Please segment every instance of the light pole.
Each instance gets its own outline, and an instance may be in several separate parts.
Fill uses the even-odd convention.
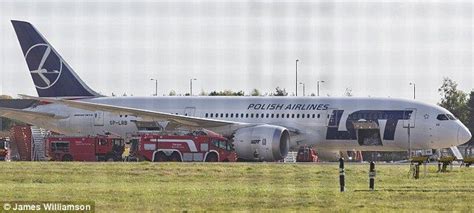
[[[303,96],[305,96],[305,84],[301,82],[299,84],[303,85]]]
[[[157,92],[158,80],[156,79],[151,78],[150,80],[155,81],[155,92],[154,96],[157,96]]]
[[[296,75],[295,84],[296,94],[295,92],[296,96],[298,96],[298,74],[297,76],[298,70],[298,65],[299,59],[296,59]]]
[[[416,84],[411,82],[408,84],[413,85],[413,99],[415,99],[416,98],[415,93],[416,95]]]
[[[198,80],[195,78],[191,78],[190,81],[190,96],[193,96],[192,88],[192,84],[193,80]]]
[[[320,83],[324,83],[326,81],[317,81],[317,96],[320,96]]]

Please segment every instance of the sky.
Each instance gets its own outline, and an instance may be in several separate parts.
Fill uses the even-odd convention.
[[[155,91],[155,82],[149,78],[158,78],[158,95],[166,95],[173,89],[180,95],[189,92],[189,80],[194,77],[193,88],[194,94],[204,91],[242,90],[248,94],[255,87],[263,93],[273,92],[277,86],[285,89],[291,94],[295,92],[295,60],[298,59],[298,82],[304,83],[306,96],[316,92],[317,81],[326,81],[320,85],[320,94],[326,96],[343,96],[348,87],[356,97],[378,97],[413,98],[413,87],[408,83],[413,82],[416,86],[416,99],[430,103],[438,103],[441,97],[438,91],[444,77],[448,77],[459,83],[459,89],[468,92],[474,89],[473,55],[474,3],[467,1],[418,1],[414,2],[396,1],[228,1],[67,1],[57,0],[41,1],[7,0],[0,3],[0,93],[15,96],[19,94],[37,95],[10,20],[23,20],[32,23],[47,39],[75,71],[91,88],[105,95],[126,93],[136,96],[151,96]],[[303,95],[302,85],[298,85],[298,95]]]

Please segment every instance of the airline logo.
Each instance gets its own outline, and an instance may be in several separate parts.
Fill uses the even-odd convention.
[[[409,120],[412,118],[413,110],[364,110],[356,111],[348,115],[348,117],[345,124],[347,131],[340,131],[339,127],[344,110],[334,110],[332,114],[328,123],[328,127],[326,137],[327,140],[357,140],[356,130],[354,127],[354,123],[362,119],[366,121],[374,122],[378,125],[380,120],[386,120],[386,124],[383,136],[383,140],[394,140],[395,136],[396,129],[399,121]]]
[[[56,54],[48,44],[36,44],[29,48],[25,55],[26,60],[36,88],[41,89],[47,89],[53,86],[58,80],[61,74],[63,66],[63,62],[60,57]]]

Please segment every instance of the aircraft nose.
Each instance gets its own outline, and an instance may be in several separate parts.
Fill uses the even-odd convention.
[[[458,129],[458,142],[459,144],[463,144],[470,140],[472,136],[471,132],[464,126],[460,126]]]

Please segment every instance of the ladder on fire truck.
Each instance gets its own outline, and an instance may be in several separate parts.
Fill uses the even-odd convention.
[[[31,126],[32,139],[31,144],[32,155],[31,158],[34,161],[43,161],[47,160],[46,158],[45,141],[45,137],[48,132],[47,130],[35,126]]]

